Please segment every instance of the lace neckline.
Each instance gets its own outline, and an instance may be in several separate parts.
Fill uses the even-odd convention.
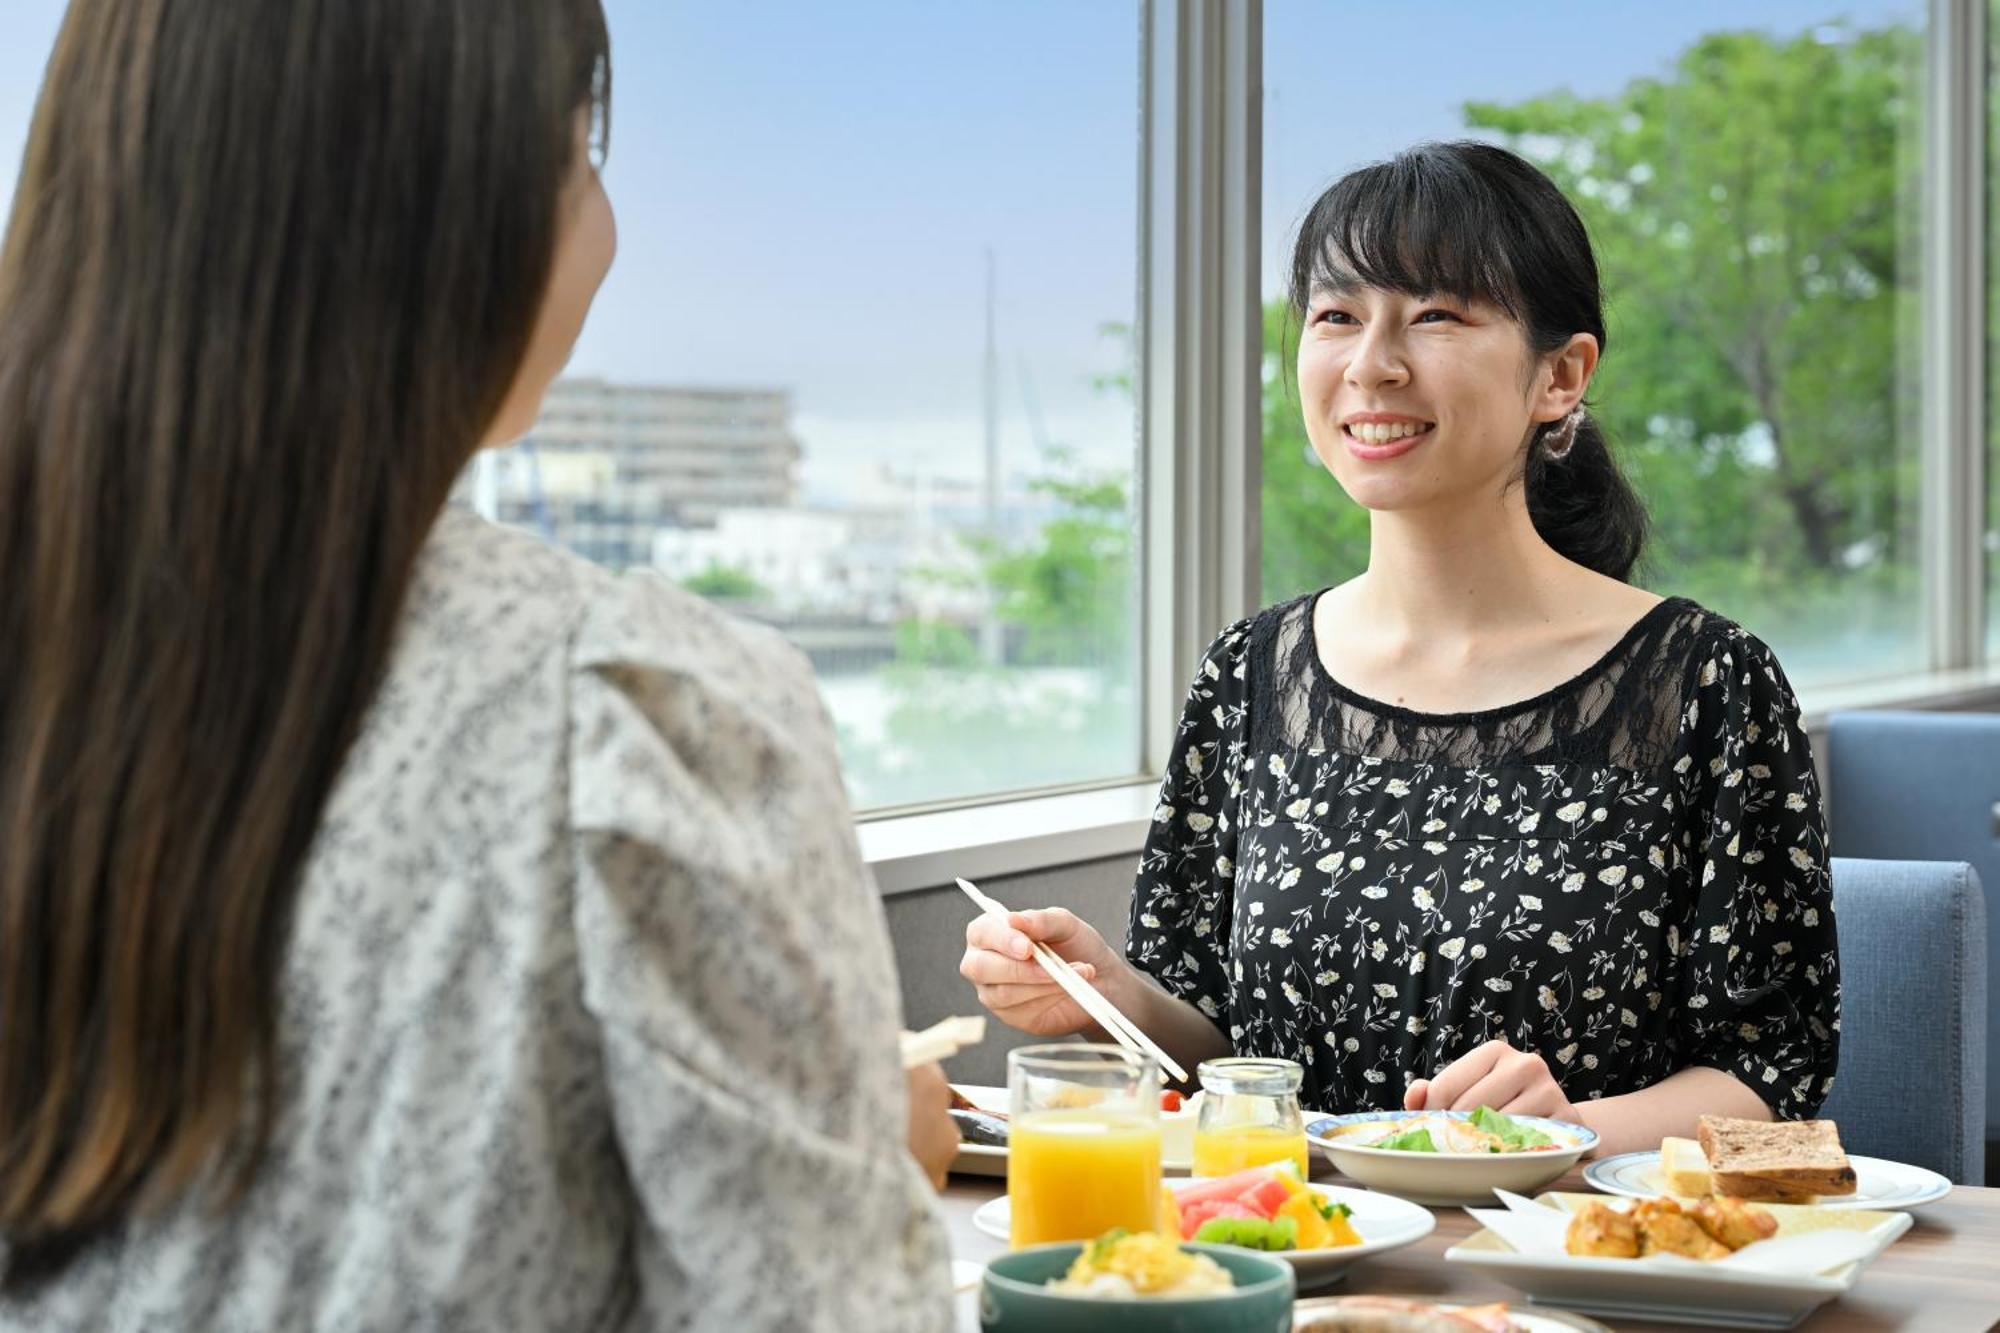
[[[1318,601],[1333,588],[1332,584],[1305,598],[1303,637],[1308,661],[1318,684],[1347,704],[1388,719],[1431,725],[1462,725],[1503,719],[1547,705],[1585,686],[1608,669],[1661,618],[1695,606],[1684,596],[1667,596],[1642,613],[1606,651],[1582,671],[1529,698],[1484,709],[1459,712],[1423,712],[1378,700],[1347,687],[1326,669],[1320,650],[1316,612]]]

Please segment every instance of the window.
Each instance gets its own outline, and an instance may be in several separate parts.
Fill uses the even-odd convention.
[[[1543,166],[1579,207],[1592,231],[1607,294],[1609,346],[1591,396],[1618,455],[1649,505],[1655,528],[1642,583],[1694,597],[1772,643],[1796,683],[1811,685],[1921,670],[1929,665],[1920,581],[1920,334],[1925,10],[1920,0],[1841,5],[1819,0],[1599,8],[1567,26],[1525,22],[1518,11],[1466,1],[1435,7],[1419,70],[1397,55],[1409,47],[1408,17],[1398,8],[1272,0],[1266,5],[1264,260],[1267,322],[1262,585],[1269,601],[1349,578],[1366,565],[1367,520],[1311,457],[1284,372],[1282,277],[1295,224],[1325,182],[1419,140],[1470,137],[1505,143]],[[1343,51],[1332,87],[1323,54]]]
[[[5,227],[11,208],[29,126],[44,72],[68,0],[13,0],[0,23],[7,41],[0,43],[0,229]]]
[[[1546,166],[1585,211],[1605,269],[1612,342],[1593,397],[1656,520],[1647,585],[1694,596],[1771,641],[1804,689],[1963,664],[1978,650],[1969,545],[1919,524],[1920,491],[1968,496],[1973,440],[1918,441],[1937,396],[1924,377],[1924,294],[1961,277],[1962,256],[1923,272],[1942,138],[1926,143],[1925,104],[1940,88],[1972,100],[1960,64],[1926,65],[1982,0],[1909,0],[1715,0],[1591,9],[1553,27],[1475,0],[1436,0],[1420,34],[1402,10],[1341,0],[1132,0],[713,4],[607,0],[619,78],[607,183],[620,214],[621,256],[569,368],[527,443],[480,459],[466,488],[483,508],[617,568],[652,567],[790,635],[817,667],[857,807],[874,810],[1140,777],[1163,761],[1191,654],[1241,610],[1351,577],[1366,561],[1366,518],[1310,458],[1290,382],[1281,279],[1295,222],[1320,189],[1342,172],[1423,139],[1478,136],[1510,143]],[[6,202],[62,0],[15,4],[0,53],[0,205]],[[2000,662],[2000,248],[1988,223],[1987,316],[1985,651]],[[1987,79],[1989,216],[2000,216],[2000,0],[1987,0]],[[1263,299],[1262,377],[1246,285],[1254,258]],[[1247,95],[1261,51],[1261,128]]]
[[[568,369],[527,441],[484,462],[474,487],[489,510],[613,567],[651,567],[787,634],[815,663],[856,806],[880,807],[1130,776],[1140,771],[1133,529],[1136,447],[1132,328],[1136,311],[1140,29],[1136,4],[986,3],[938,6],[907,0],[745,6],[610,0],[616,102],[606,184],[619,217],[620,254]]]

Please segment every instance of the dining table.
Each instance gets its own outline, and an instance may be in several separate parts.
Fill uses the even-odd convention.
[[[1958,1186],[1945,1199],[1913,1209],[1913,1225],[1863,1272],[1852,1291],[1817,1308],[1795,1327],[1803,1333],[1874,1333],[1878,1330],[1988,1331],[2000,1327],[2000,1188]],[[1406,1296],[1452,1303],[1524,1302],[1521,1293],[1480,1270],[1445,1260],[1445,1251],[1481,1228],[1462,1207],[1435,1208],[1436,1227],[1427,1237],[1405,1248],[1361,1260],[1333,1285],[1302,1291],[1300,1297],[1356,1293]],[[974,1226],[973,1213],[984,1203],[1006,1192],[1003,1177],[952,1175],[940,1197],[955,1257],[970,1282],[970,1265],[983,1264],[1006,1250],[1005,1242],[987,1236]],[[1612,1329],[1669,1330],[1694,1326],[1667,1322],[1597,1320]],[[1545,1188],[1565,1192],[1592,1193],[1579,1168]],[[960,1329],[977,1330],[976,1300],[960,1296]],[[1324,1163],[1315,1166],[1313,1179],[1359,1187]]]

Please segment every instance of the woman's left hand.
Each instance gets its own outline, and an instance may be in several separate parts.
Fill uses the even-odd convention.
[[[960,1147],[960,1134],[956,1123],[950,1116],[951,1090],[940,1064],[930,1063],[906,1071],[908,1090],[908,1121],[906,1139],[908,1149],[937,1190],[944,1188],[949,1167]]]
[[[1515,1049],[1504,1038],[1489,1041],[1455,1061],[1431,1079],[1415,1079],[1405,1093],[1406,1110],[1471,1110],[1483,1105],[1504,1113],[1534,1115],[1577,1124],[1579,1115],[1539,1054]]]

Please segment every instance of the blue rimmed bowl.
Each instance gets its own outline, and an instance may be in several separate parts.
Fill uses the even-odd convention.
[[[1376,1137],[1401,1123],[1439,1118],[1470,1120],[1469,1112],[1383,1111],[1312,1118],[1306,1125],[1309,1142],[1327,1154],[1340,1171],[1366,1187],[1429,1206],[1493,1205],[1495,1188],[1527,1195],[1562,1176],[1597,1144],[1597,1134],[1582,1125],[1525,1115],[1510,1115],[1512,1120],[1547,1134],[1558,1146],[1517,1152],[1428,1152],[1367,1147],[1354,1140]]]

